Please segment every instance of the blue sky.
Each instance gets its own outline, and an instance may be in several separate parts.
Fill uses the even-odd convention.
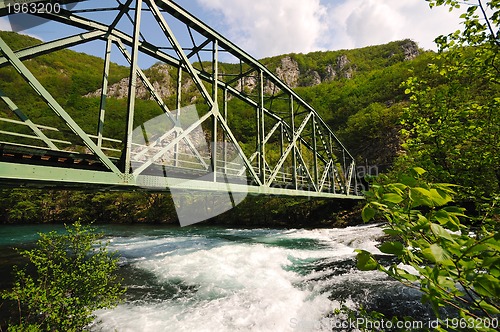
[[[446,34],[459,29],[459,13],[454,11],[450,13],[447,8],[438,7],[431,10],[425,0],[173,0],[255,57],[259,58],[288,53],[306,53],[311,51],[349,49],[385,43],[396,40],[410,38],[417,42],[423,49],[435,49],[434,38],[441,34]],[[51,40],[63,36],[60,26],[47,23],[23,32],[45,40]],[[0,18],[0,29],[9,30],[10,26],[6,18]],[[91,47],[84,49],[92,54]]]

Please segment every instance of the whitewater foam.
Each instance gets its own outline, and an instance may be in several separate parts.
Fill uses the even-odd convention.
[[[112,310],[104,310],[96,312],[103,331],[239,331],[301,331],[310,330],[310,325],[298,322],[318,322],[339,306],[338,302],[331,299],[325,290],[334,284],[327,277],[332,274],[328,268],[297,273],[294,268],[302,263],[314,266],[318,260],[326,263],[354,257],[354,249],[361,247],[375,251],[376,238],[383,234],[379,227],[363,226],[343,229],[291,230],[223,230],[223,234],[237,237],[229,241],[225,236],[206,238],[195,237],[195,249],[187,247],[188,237],[144,237],[115,239],[112,246],[123,255],[139,258],[132,261],[131,268],[147,272],[153,275],[158,287],[182,283],[179,292],[186,289],[190,291],[165,299],[155,299],[153,294],[145,301],[129,301]],[[316,248],[282,245],[284,240],[312,240],[319,244]],[[343,282],[350,282],[345,276]],[[239,235],[243,241],[237,241]]]

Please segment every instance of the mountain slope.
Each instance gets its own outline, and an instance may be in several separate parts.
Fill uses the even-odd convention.
[[[397,131],[398,116],[407,99],[399,85],[408,78],[412,69],[425,66],[430,54],[421,54],[416,44],[409,40],[351,50],[316,52],[305,54],[292,54],[262,59],[262,63],[295,90],[316,109],[361,163],[390,164],[399,147]],[[103,59],[68,50],[63,50],[33,59],[25,62],[28,67],[69,113],[73,116],[83,129],[93,131],[97,120]],[[0,89],[13,98],[21,109],[29,110],[28,115],[37,123],[51,126],[60,120],[47,109],[46,105],[33,94],[30,88],[11,67],[0,68]],[[120,139],[124,134],[120,125],[125,117],[128,77],[127,68],[112,64],[107,108],[115,115],[106,120],[105,128],[107,137]],[[166,64],[157,64],[144,71],[169,107],[175,107],[175,70]],[[138,124],[152,117],[158,107],[144,87],[139,84],[136,118]],[[242,112],[234,111],[232,117],[235,134],[244,146],[247,141],[246,135],[255,124]],[[34,38],[10,32],[0,32],[0,36],[15,50],[40,43]],[[183,98],[193,103],[201,100],[191,80],[183,80]],[[238,73],[238,65],[221,63],[219,67],[222,73]],[[252,77],[247,77],[242,84],[245,91],[251,92],[257,86]],[[13,118],[12,112],[3,105],[0,109],[0,116]],[[88,112],[89,108],[97,111]]]

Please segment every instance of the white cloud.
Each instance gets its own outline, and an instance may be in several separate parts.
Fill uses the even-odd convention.
[[[459,28],[459,13],[455,11],[449,13],[447,7],[436,7],[431,10],[425,0],[277,0],[267,0],[196,0],[205,10],[203,19],[252,55],[262,57],[293,52],[301,52],[305,53],[316,50],[353,48],[386,43],[391,41],[409,38],[419,43],[421,47],[428,49],[436,49],[433,41],[438,35],[452,32]]]
[[[216,19],[212,18],[208,24],[215,25],[217,30],[225,30],[227,37],[248,52],[257,57],[262,57],[292,52],[309,52],[318,49],[321,36],[326,32],[326,7],[318,0],[251,0],[197,0],[202,6],[216,12]]]
[[[328,14],[332,19],[328,28],[332,33],[332,37],[329,43],[334,48],[351,48],[379,44],[402,39],[409,38],[419,43],[421,47],[428,49],[435,49],[434,39],[439,35],[452,32],[459,28],[459,15],[458,11],[449,12],[447,7],[436,7],[431,10],[425,0],[350,0],[341,1],[329,6]]]
[[[455,11],[449,13],[447,7],[436,7],[431,10],[425,0],[251,0],[180,0],[176,0],[243,49],[257,58],[294,52],[303,53],[319,50],[329,50],[346,49],[386,43],[391,41],[410,38],[418,42],[421,47],[428,49],[436,49],[433,40],[439,35],[452,32],[459,28],[459,12]],[[12,30],[6,18],[0,18],[0,30]],[[35,32],[43,37],[46,33],[42,30],[32,30],[31,35]]]

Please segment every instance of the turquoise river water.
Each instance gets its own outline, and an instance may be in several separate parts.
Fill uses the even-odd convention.
[[[216,227],[184,227],[107,225],[98,227],[110,242],[110,250],[118,251],[122,264],[120,272],[128,289],[125,302],[113,309],[96,312],[99,323],[91,327],[93,331],[334,331],[338,323],[330,314],[343,303],[353,308],[362,304],[368,309],[376,309],[388,315],[410,315],[430,319],[429,310],[420,304],[420,296],[417,291],[403,287],[378,272],[356,270],[354,249],[364,249],[380,255],[376,246],[383,234],[380,226],[369,225],[336,229],[231,229]],[[31,226],[0,226],[0,270],[3,286],[9,282],[8,271],[18,259],[12,247],[29,247],[37,238],[37,233],[61,228],[59,226],[35,225]]]

